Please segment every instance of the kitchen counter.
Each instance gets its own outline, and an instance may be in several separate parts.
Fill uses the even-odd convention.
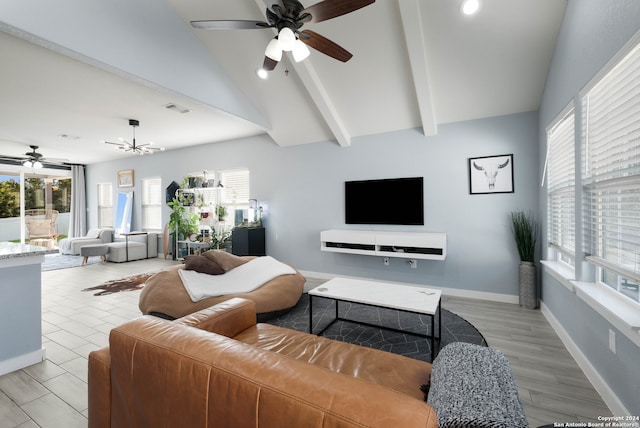
[[[42,344],[41,268],[45,254],[58,253],[56,249],[6,242],[0,242],[0,345],[0,375],[14,371],[37,363],[45,359],[45,350]]]

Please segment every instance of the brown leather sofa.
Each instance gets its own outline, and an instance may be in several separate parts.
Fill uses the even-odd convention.
[[[420,386],[430,381],[431,364],[394,354],[328,339],[267,324],[256,323],[255,302],[239,297],[172,321],[146,315],[113,329],[110,335],[110,346],[89,354],[89,428],[118,427],[221,427],[238,428],[313,427],[336,428],[363,427],[413,427],[434,428],[438,426],[435,411],[424,401]]]

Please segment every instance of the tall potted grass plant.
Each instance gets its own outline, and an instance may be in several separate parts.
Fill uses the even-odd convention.
[[[511,213],[511,218],[512,230],[514,238],[520,258],[519,275],[519,298],[520,306],[529,309],[534,309],[538,307],[538,297],[536,267],[534,261],[535,253],[535,249],[538,233],[538,226],[532,213],[527,214],[522,211],[518,210]]]

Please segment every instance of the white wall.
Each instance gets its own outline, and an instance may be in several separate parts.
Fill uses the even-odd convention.
[[[509,215],[513,209],[537,211],[537,113],[520,114],[439,126],[439,135],[427,138],[416,129],[356,138],[351,147],[343,148],[332,142],[282,148],[275,146],[266,136],[200,146],[114,162],[89,165],[87,171],[89,227],[95,227],[97,222],[95,190],[98,182],[115,181],[117,170],[135,169],[133,230],[140,226],[140,178],[161,175],[164,188],[173,180],[180,182],[187,173],[208,170],[248,168],[251,174],[251,196],[268,204],[265,222],[267,229],[267,253],[304,271],[372,278],[505,295],[512,300],[517,296],[518,258],[510,232]],[[343,187],[346,180],[401,177],[422,175],[425,180],[425,226],[374,227],[378,230],[399,230],[444,232],[448,233],[448,258],[444,261],[418,261],[418,269],[410,269],[406,260],[392,259],[390,267],[383,266],[382,258],[321,252],[319,235],[321,230],[347,227],[344,222]],[[514,154],[515,193],[470,196],[468,185],[468,157]],[[372,203],[372,209],[396,203],[397,195],[388,195]],[[170,211],[166,208],[164,213],[166,222]]]

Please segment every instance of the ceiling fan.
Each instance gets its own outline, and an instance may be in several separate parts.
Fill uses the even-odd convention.
[[[26,158],[22,157],[16,157],[4,156],[0,158],[0,159],[12,162],[19,163],[28,168],[42,168],[44,163],[51,164],[56,164],[61,165],[65,163],[66,159],[60,159],[46,158],[40,153],[36,151],[40,146],[30,145],[31,151],[25,153]]]
[[[263,70],[272,71],[281,59],[283,51],[291,51],[295,62],[303,61],[309,54],[309,46],[327,55],[340,61],[345,62],[352,58],[352,54],[334,42],[311,30],[300,30],[304,24],[325,21],[354,11],[374,3],[376,0],[325,0],[306,8],[298,0],[264,0],[268,7],[266,8],[267,21],[239,20],[208,20],[190,21],[193,27],[199,29],[258,29],[275,28],[279,34],[267,45],[263,66]]]

